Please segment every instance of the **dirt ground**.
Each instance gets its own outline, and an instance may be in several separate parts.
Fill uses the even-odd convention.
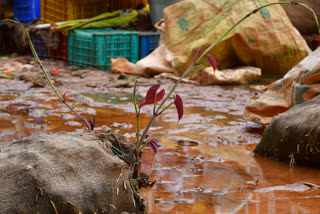
[[[174,80],[169,79],[147,78],[102,71],[88,68],[80,68],[76,66],[69,65],[62,61],[57,61],[45,60],[44,66],[50,75],[61,95],[65,93],[68,101],[73,105],[84,105],[96,108],[112,108],[132,113],[134,110],[130,97],[133,90],[134,80],[138,80],[140,100],[141,102],[148,89],[151,85],[159,83],[168,92],[173,85]],[[13,79],[0,78],[0,94],[1,92],[0,116],[4,119],[13,120],[12,116],[20,112],[32,118],[57,115],[57,106],[64,112],[69,112],[58,100],[49,86],[40,69],[31,56],[25,56],[21,57],[0,59],[1,66],[0,72],[4,73],[11,70]],[[248,103],[259,96],[260,92],[249,88],[228,86],[224,87],[216,86],[208,86],[202,87],[189,83],[181,83],[176,90],[182,97],[186,107],[227,112],[232,111],[232,115],[241,116],[244,108]],[[185,124],[188,121],[202,121],[204,128],[209,120],[198,114],[190,114],[186,111],[188,119],[180,121]],[[80,113],[93,116],[96,113],[98,123],[97,128],[101,128],[103,119],[97,115],[97,111],[92,108],[79,108]],[[121,99],[116,102],[111,98],[110,102],[101,102],[97,96],[102,94],[117,94]],[[68,116],[64,115],[62,119],[70,119],[69,123],[78,123],[77,119],[74,119],[73,115],[69,114]],[[246,125],[255,126],[252,122],[241,121],[240,126],[245,127]],[[177,118],[175,114],[166,114],[166,120]],[[146,107],[146,109],[143,113],[151,113],[150,108]],[[49,102],[45,106],[44,102]]]
[[[149,213],[210,213],[283,213],[289,210],[295,210],[299,213],[319,211],[318,201],[319,193],[316,185],[319,179],[319,170],[302,167],[290,168],[289,163],[280,163],[253,155],[253,149],[260,140],[264,127],[243,119],[245,106],[259,97],[262,92],[248,85],[238,86],[200,86],[190,83],[181,83],[174,91],[182,97],[184,104],[184,115],[177,125],[176,110],[174,106],[156,120],[149,134],[161,141],[158,153],[155,157],[150,147],[146,149],[143,155],[142,168],[156,183],[152,188],[144,188],[139,191],[148,201]],[[131,100],[134,80],[138,79],[138,103],[142,102],[149,87],[157,82],[168,92],[175,80],[160,78],[146,78],[71,66],[61,61],[44,60],[44,66],[54,81],[58,91],[62,94],[66,93],[67,100],[83,117],[96,116],[96,130],[104,132],[110,130],[114,133],[134,138],[136,129],[134,109]],[[35,132],[55,133],[59,131],[72,131],[86,128],[56,97],[46,82],[40,69],[31,56],[0,58],[0,75],[12,75],[13,79],[0,78],[0,142],[19,140]],[[141,113],[141,127],[145,127],[152,111],[152,106],[145,106]],[[258,82],[255,86],[264,84]]]

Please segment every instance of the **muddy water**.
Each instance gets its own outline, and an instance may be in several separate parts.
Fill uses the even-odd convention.
[[[150,213],[320,213],[320,191],[317,185],[320,185],[320,170],[304,167],[290,168],[287,163],[281,163],[259,157],[253,157],[252,150],[261,138],[262,127],[244,120],[242,115],[246,104],[260,95],[248,87],[200,87],[186,86],[176,90],[184,98],[185,114],[182,120],[177,125],[177,116],[174,108],[171,108],[155,122],[150,134],[155,138],[160,139],[161,143],[158,153],[155,157],[150,148],[145,149],[143,160],[143,170],[149,174],[151,180],[156,180],[156,184],[151,188],[145,188],[140,191],[148,199]],[[59,131],[71,131],[83,128],[82,124],[55,98],[49,90],[32,88],[27,91],[13,92],[0,92],[0,141],[12,141],[27,136],[36,131],[52,133]],[[70,96],[69,100],[84,117],[95,115],[97,119],[97,130],[110,130],[116,133],[134,136],[135,128],[135,117],[130,101],[130,93],[106,92],[97,93],[81,93]],[[142,111],[141,126],[146,126],[151,108],[147,107]],[[146,91],[148,87],[140,87],[142,94]]]

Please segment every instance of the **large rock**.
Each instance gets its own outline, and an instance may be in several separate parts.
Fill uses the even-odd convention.
[[[295,163],[319,166],[320,162],[320,96],[317,96],[316,98],[293,107],[287,111],[273,118],[271,122],[264,132],[261,142],[256,147],[254,151],[256,154],[266,156],[274,159],[287,161],[291,161],[291,163]]]
[[[132,169],[123,161],[111,151],[111,143],[101,141],[96,133],[73,133],[61,132],[56,134],[51,135],[40,133],[28,137],[16,142],[0,144],[0,213],[65,213],[69,214],[76,213],[120,213],[124,212],[133,213],[143,213],[147,211],[142,199],[135,189],[135,185],[132,182]]]

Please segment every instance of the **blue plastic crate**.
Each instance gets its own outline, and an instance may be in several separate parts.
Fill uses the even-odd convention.
[[[30,33],[30,37],[36,51],[40,59],[45,59],[50,58],[51,54],[50,50],[48,49],[46,44],[44,40],[41,37],[41,36],[34,33]]]
[[[40,0],[15,0],[13,1],[14,17],[17,18],[20,22],[25,23],[31,23],[34,19],[39,18],[40,18]]]
[[[72,31],[68,33],[68,63],[70,64],[87,67],[93,67],[102,70],[110,70],[111,66],[110,61],[111,58],[125,57],[128,61],[135,63],[138,60],[139,48],[139,37],[137,33],[138,32],[115,30],[108,28],[102,29],[79,29]]]
[[[140,51],[139,55],[140,59],[145,57],[150,54],[153,50],[157,48],[158,46],[160,35],[160,33],[156,32],[139,32],[139,43]]]

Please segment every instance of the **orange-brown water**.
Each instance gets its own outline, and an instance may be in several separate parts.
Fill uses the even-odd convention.
[[[185,101],[185,115],[177,126],[176,122],[177,116],[173,107],[155,122],[151,131],[152,137],[160,139],[161,143],[158,154],[155,156],[149,147],[144,151],[143,162],[143,170],[150,175],[150,180],[157,180],[153,188],[144,188],[140,191],[148,201],[150,213],[296,213],[320,213],[320,191],[317,185],[320,185],[320,170],[312,168],[297,166],[291,169],[288,163],[281,163],[260,157],[254,157],[252,151],[261,138],[262,128],[244,120],[237,104],[229,103],[235,97],[231,97],[224,102],[220,100],[215,108],[198,107]],[[59,131],[71,131],[84,127],[51,93],[44,91],[36,94],[20,92],[13,93],[5,92],[0,92],[0,141],[13,141],[29,135],[33,132],[38,131],[52,133]],[[135,132],[135,114],[119,106],[129,102],[129,94],[84,94],[94,100],[109,105],[77,105],[76,107],[86,118],[90,114],[95,114],[97,119],[97,128],[112,131],[121,134]],[[141,126],[145,126],[149,116],[142,113]]]

